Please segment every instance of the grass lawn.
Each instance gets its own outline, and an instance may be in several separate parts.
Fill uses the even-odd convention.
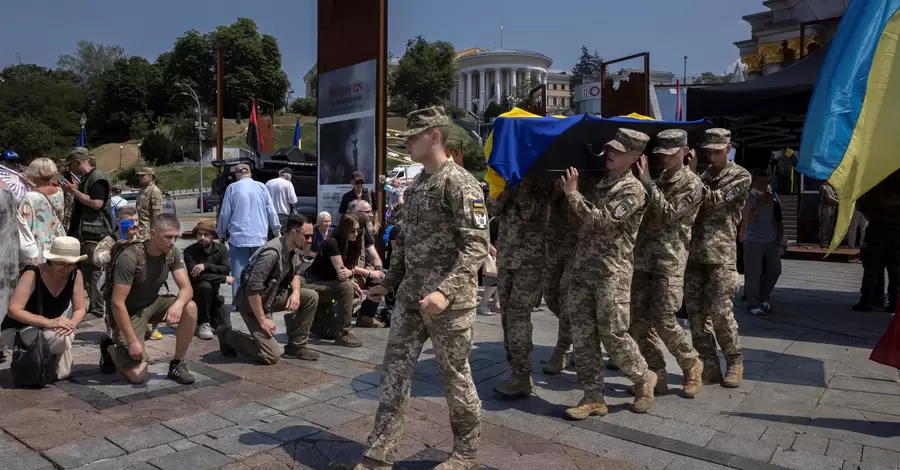
[[[293,146],[294,126],[283,126],[274,128],[274,138],[275,142],[274,149]],[[313,125],[301,125],[301,132],[303,151],[316,153],[317,133],[317,128]],[[229,146],[245,148],[249,148],[246,143],[246,137],[243,135],[239,135],[223,142],[225,146]]]
[[[199,167],[184,167],[169,165],[170,166],[154,167],[158,185],[163,192],[175,190],[193,189],[197,189],[199,182],[199,175],[200,171]],[[213,180],[217,175],[217,169],[210,166],[205,166],[203,170],[204,183],[204,187],[210,187]]]

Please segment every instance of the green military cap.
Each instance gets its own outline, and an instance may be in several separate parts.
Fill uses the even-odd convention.
[[[407,115],[407,130],[397,134],[402,137],[413,136],[433,128],[440,127],[450,126],[452,121],[446,112],[443,106],[435,106],[416,110]]]
[[[687,145],[687,131],[680,129],[667,129],[657,134],[656,141],[656,146],[653,150],[654,154],[674,155],[681,149]]]
[[[155,172],[154,172],[153,168],[147,167],[139,167],[135,172],[135,174],[140,176],[143,175],[148,175],[155,176]]]
[[[702,148],[716,150],[724,150],[731,142],[731,133],[729,130],[721,128],[712,128],[705,131],[705,133]]]
[[[86,148],[82,147],[77,147],[68,153],[65,159],[64,164],[67,166],[74,162],[89,159],[92,155]]]
[[[643,153],[650,139],[648,135],[641,132],[625,128],[619,128],[614,139],[605,144],[620,152],[630,152]]]

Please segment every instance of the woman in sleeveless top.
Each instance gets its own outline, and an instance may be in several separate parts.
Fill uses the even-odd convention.
[[[29,265],[24,268],[10,301],[8,315],[0,324],[0,344],[7,348],[13,348],[16,330],[28,327],[40,328],[46,341],[50,352],[56,359],[57,378],[61,380],[69,376],[73,360],[71,349],[76,327],[83,319],[86,313],[86,298],[81,274],[76,265],[86,257],[80,255],[80,242],[75,238],[63,236],[55,239],[48,251],[44,253],[46,261],[38,265]],[[64,315],[70,304],[72,305],[72,319]]]
[[[64,212],[64,194],[61,189],[53,185],[53,178],[57,176],[57,166],[52,160],[45,158],[37,158],[30,163],[25,175],[35,183],[35,188],[27,193],[22,199],[19,206],[19,212],[25,220],[36,240],[41,254],[48,251],[54,238],[60,236],[65,236],[66,232],[61,219]],[[43,262],[43,258],[36,261]]]

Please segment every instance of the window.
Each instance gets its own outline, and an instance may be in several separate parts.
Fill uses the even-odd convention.
[[[557,97],[552,97],[551,99],[551,103],[554,107],[555,106],[557,105]]]
[[[564,91],[566,90],[566,86],[567,85],[563,84],[561,86],[560,84],[560,89]]]
[[[557,84],[552,84],[552,89],[555,90],[557,89]]]
[[[565,107],[566,105],[566,98],[564,97],[560,97],[559,102],[560,107]]]

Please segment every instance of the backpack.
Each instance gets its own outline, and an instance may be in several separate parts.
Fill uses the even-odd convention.
[[[263,304],[263,308],[265,312],[271,312],[276,296],[274,294],[281,283],[284,279],[285,275],[285,271],[283,265],[283,258],[279,253],[278,264],[281,273],[282,279],[267,279],[263,290],[260,294]],[[248,266],[240,273],[240,283],[239,292],[249,284],[249,279],[254,267],[255,263],[259,256],[268,251],[278,251],[277,249],[269,246],[264,246],[254,253],[248,261]]]
[[[115,283],[113,275],[117,260],[127,249],[133,246],[136,248],[136,261],[133,282],[144,282],[146,275],[146,253],[144,249],[144,240],[131,241],[123,240],[119,240],[114,244],[110,250],[110,257],[106,267],[106,279],[103,286],[103,297],[107,306],[111,305],[112,294]],[[166,264],[170,270],[175,267],[175,260],[171,250],[166,254]],[[168,285],[166,287],[168,291]]]
[[[390,236],[391,231],[393,227],[393,225],[386,227],[386,229],[383,238],[384,244],[386,248],[389,246]]]

